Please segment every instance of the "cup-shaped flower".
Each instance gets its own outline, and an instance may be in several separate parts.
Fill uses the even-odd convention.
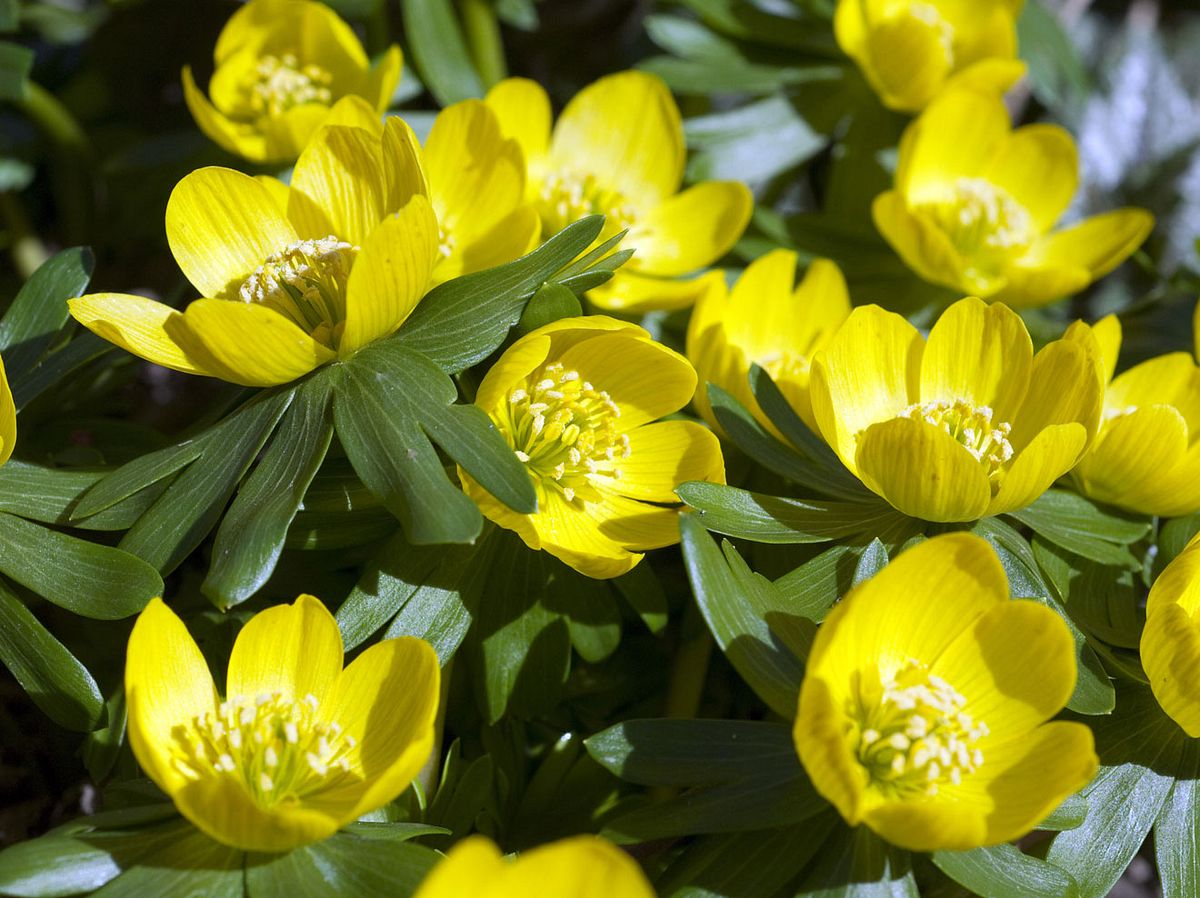
[[[17,435],[16,422],[16,410],[14,400],[8,382],[2,358],[0,358],[0,465],[4,464],[11,456],[15,445]]]
[[[527,195],[540,212],[545,238],[578,219],[597,212],[607,216],[601,240],[627,229],[622,246],[637,251],[610,282],[589,294],[599,308],[635,311],[685,307],[693,302],[700,288],[695,282],[669,280],[703,269],[724,255],[742,234],[753,208],[750,190],[740,182],[707,181],[681,191],[686,151],[679,109],[665,84],[652,74],[630,71],[604,77],[574,96],[552,127],[549,97],[536,82],[510,78],[493,87],[485,99],[499,117],[503,131],[521,144],[528,167]]]
[[[71,315],[98,335],[147,360],[183,372],[212,376],[249,387],[284,384],[396,331],[425,293],[438,251],[438,226],[428,199],[419,193],[420,171],[410,153],[406,165],[385,167],[384,143],[362,128],[329,125],[316,135],[295,165],[290,189],[272,179],[256,179],[226,168],[209,167],[188,174],[173,190],[166,211],[167,238],[177,263],[201,296],[182,313],[147,298],[123,294],[94,294],[70,300]],[[396,144],[403,139],[403,126],[396,123]]]
[[[158,598],[139,615],[128,644],[125,679],[130,743],[140,765],[187,819],[217,841],[245,850],[277,852],[323,839],[364,814],[391,801],[408,787],[432,751],[440,674],[437,656],[428,642],[408,637],[377,642],[343,670],[343,645],[337,624],[321,601],[303,595],[293,604],[272,607],[255,615],[240,632],[231,652],[224,700],[218,694],[205,659],[180,619]]]
[[[748,382],[750,366],[756,364],[768,373],[795,410],[811,428],[816,428],[809,398],[810,365],[814,354],[826,346],[851,311],[845,281],[839,268],[831,260],[813,260],[799,286],[795,286],[797,253],[776,249],[750,264],[731,289],[720,272],[705,276],[707,287],[694,305],[687,334],[687,354],[699,377],[693,405],[710,424],[716,425],[707,396],[707,383],[715,384],[738,399],[765,427],[779,433],[759,407]]]
[[[1200,682],[1195,674],[1200,664],[1200,623],[1196,616],[1200,606],[1200,539],[1193,539],[1178,556],[1165,567],[1152,586],[1146,603],[1146,622],[1140,641],[1140,657],[1153,693],[1163,710],[1192,738],[1200,737]]]
[[[308,0],[250,0],[225,24],[214,50],[215,69],[209,88],[211,100],[198,88],[189,66],[182,73],[185,100],[196,122],[208,137],[230,152],[256,162],[293,161],[320,127],[328,123],[331,110],[344,96],[360,98],[380,115],[385,111],[401,75],[402,58],[399,46],[392,45],[373,68],[353,30],[326,5]]]
[[[529,850],[512,859],[504,858],[494,843],[482,836],[472,836],[457,844],[427,876],[413,898],[611,898],[655,898],[654,891],[640,867],[629,855],[601,837],[584,835],[567,838]]]
[[[1090,332],[1101,347],[1106,388],[1102,418],[1095,442],[1071,473],[1078,490],[1095,500],[1140,513],[1169,517],[1186,515],[1200,510],[1200,368],[1192,356],[1182,351],[1150,358],[1113,378],[1122,339],[1120,320],[1110,315],[1090,328],[1079,321],[1068,330],[1068,338],[1081,337]]]
[[[1099,421],[1103,390],[1097,342],[1086,333],[1079,339],[1053,341],[1034,356],[1031,339],[1020,317],[1004,305],[987,305],[975,297],[952,304],[932,328],[927,342],[905,318],[872,305],[855,309],[826,349],[813,360],[810,389],[814,417],[824,438],[859,480],[903,513],[932,522],[968,521],[1019,509],[1035,500],[1058,478],[1071,469],[1095,436]]]
[[[839,0],[834,21],[836,38],[842,50],[854,59],[884,104],[893,109],[914,113],[924,108],[938,93],[950,86],[965,86],[1001,94],[1023,75],[1026,67],[1017,57],[1016,21],[1024,0]]]
[[[1033,601],[1012,601],[1002,566],[987,541],[968,533],[937,536],[901,554],[878,574],[849,593],[818,630],[801,688],[793,740],[814,787],[853,825],[864,824],[892,843],[915,851],[962,850],[1009,841],[1026,833],[1068,796],[1089,782],[1098,767],[1091,730],[1084,724],[1047,721],[1062,709],[1073,691],[1077,673],[1073,640],[1067,625],[1054,611]]]
[[[874,200],[873,215],[877,228],[909,267],[927,281],[1014,306],[1038,306],[1079,291],[1120,264],[1141,245],[1153,226],[1153,217],[1142,209],[1126,208],[1104,213],[1063,229],[1052,230],[1074,196],[1078,178],[1078,157],[1073,139],[1062,127],[1038,123],[1012,130],[1006,109],[998,95],[954,88],[939,96],[905,132],[900,145],[894,188]]]
[[[717,438],[701,424],[684,420],[656,421],[686,405],[693,393],[697,375],[685,358],[656,342],[641,327],[602,316],[563,319],[533,331],[510,346],[482,380],[475,404],[487,413],[525,467],[537,493],[538,509],[532,515],[515,513],[460,469],[463,487],[490,520],[517,533],[531,549],[546,551],[594,579],[615,577],[632,569],[648,549],[677,544],[680,538],[674,490],[686,480],[724,481],[723,459]]]

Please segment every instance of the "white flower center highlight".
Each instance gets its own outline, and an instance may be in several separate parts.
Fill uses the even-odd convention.
[[[907,4],[904,13],[935,32],[938,41],[944,54],[948,66],[952,69],[955,61],[954,44],[954,30],[951,24],[943,18],[936,6],[930,3],[915,2]]]
[[[240,781],[259,807],[268,808],[282,801],[297,800],[350,779],[361,780],[357,765],[356,741],[335,722],[321,719],[317,697],[310,694],[298,701],[277,692],[250,698],[239,697],[222,702],[216,712],[207,712],[173,728],[172,752],[175,769],[191,781],[211,777],[229,777]]]
[[[946,784],[956,785],[983,765],[985,756],[977,743],[989,734],[988,726],[965,712],[967,701],[949,682],[928,672],[926,666],[913,659],[891,678],[877,685],[874,697],[862,697],[850,714],[858,723],[853,749],[858,760],[868,772],[873,786],[891,797],[921,794],[933,796]]]
[[[986,466],[989,478],[994,478],[999,472],[1014,456],[1014,450],[1008,438],[1012,426],[1006,422],[993,423],[994,411],[988,406],[975,406],[962,399],[952,401],[938,400],[910,405],[901,412],[899,416],[929,423],[943,430],[969,451],[975,459]]]
[[[318,341],[334,349],[343,329],[346,312],[346,290],[349,274],[360,249],[331,235],[323,238],[298,241],[271,255],[249,276],[238,290],[240,301],[268,306],[291,320]]]
[[[311,103],[329,106],[333,99],[331,88],[332,75],[322,67],[312,64],[302,65],[293,53],[285,53],[280,56],[265,55],[260,58],[257,65],[248,79],[246,95],[250,109],[255,115],[279,116],[294,107]]]
[[[601,237],[605,239],[623,230],[632,229],[638,218],[638,212],[620,192],[603,186],[590,174],[566,171],[552,171],[545,176],[536,203],[548,238],[575,221],[592,214],[603,214],[606,218],[604,230]]]
[[[1029,211],[1002,188],[984,179],[961,177],[937,200],[919,206],[917,210],[929,216],[948,237],[970,266],[968,271],[991,278],[1002,272],[1008,260],[1023,253],[1033,242],[1037,234],[1037,228]]]
[[[755,363],[769,374],[774,383],[807,383],[809,377],[811,364],[810,358],[806,355],[789,349],[781,349],[755,358]]]
[[[507,422],[502,425],[518,459],[546,486],[558,489],[569,502],[588,498],[589,477],[594,475],[618,479],[624,476],[619,463],[631,453],[629,437],[618,429],[620,408],[607,392],[596,388],[576,371],[566,370],[560,362],[545,366],[531,377],[525,386],[513,390],[508,397]]]

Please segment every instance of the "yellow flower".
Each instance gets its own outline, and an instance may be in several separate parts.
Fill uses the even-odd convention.
[[[1168,517],[1187,515],[1200,509],[1200,407],[1200,369],[1191,355],[1180,351],[1152,358],[1113,378],[1123,334],[1117,317],[1110,315],[1090,328],[1078,322],[1068,330],[1068,338],[1080,337],[1090,331],[1102,349],[1104,381],[1110,381],[1105,392],[1103,415],[1096,440],[1071,474],[1078,489],[1090,498],[1137,512]]]
[[[240,849],[275,852],[323,839],[357,818],[389,802],[408,787],[432,751],[440,674],[437,656],[427,642],[413,638],[390,639],[371,646],[343,671],[343,644],[336,622],[319,600],[305,594],[293,604],[273,607],[257,614],[239,633],[230,656],[225,699],[219,697],[204,657],[178,617],[159,599],[154,599],[139,616],[129,640],[125,678],[130,743],[141,767],[172,799],[180,813],[212,838]]]
[[[707,287],[695,304],[687,333],[687,355],[695,366],[699,380],[693,403],[702,416],[715,426],[705,385],[712,382],[734,396],[768,428],[778,433],[758,406],[747,378],[751,364],[756,364],[768,373],[795,410],[814,430],[816,426],[809,398],[810,365],[814,354],[825,347],[851,310],[845,281],[839,268],[831,261],[819,259],[811,263],[801,285],[795,286],[797,254],[786,250],[774,250],[748,266],[730,292],[721,273],[705,276]]]
[[[1025,73],[1025,66],[1017,57],[1016,21],[1024,0],[839,0],[834,21],[836,38],[843,51],[853,58],[887,107],[906,112],[917,112],[948,86],[965,86],[1002,94]]]
[[[1007,581],[999,560],[985,541],[967,533],[937,536],[901,554],[882,571],[847,595],[818,630],[801,687],[793,740],[816,790],[834,805],[851,826],[863,823],[893,844],[916,851],[961,850],[1009,841],[1026,833],[1068,796],[1089,782],[1098,767],[1091,730],[1084,724],[1046,721],[1061,710],[1072,693],[1076,677],[1074,646],[1068,627],[1055,612],[1032,601],[1010,601]]]
[[[958,88],[942,95],[905,131],[900,146],[894,189],[877,196],[872,211],[877,228],[911,269],[928,281],[1015,306],[1039,306],[1078,291],[1116,267],[1138,248],[1153,227],[1153,217],[1143,209],[1125,208],[1099,215],[1058,231],[1051,231],[1077,191],[1078,161],[1075,143],[1065,129],[1040,123],[1012,130],[1005,107],[1000,97]]]
[[[1093,439],[1098,425],[1103,389],[1096,342],[1090,336],[1053,342],[1034,356],[1031,340],[1019,316],[1002,304],[989,306],[974,297],[954,303],[933,326],[927,342],[905,318],[872,305],[855,309],[827,348],[813,360],[810,393],[814,415],[822,435],[848,468],[868,487],[905,514],[931,521],[969,521],[1018,509],[1035,500],[1059,477],[1069,471]]]
[[[224,149],[255,162],[293,161],[320,127],[328,123],[331,109],[343,97],[359,98],[377,114],[384,113],[399,79],[402,61],[400,47],[392,45],[373,69],[352,29],[324,4],[307,0],[251,0],[227,21],[214,50],[215,70],[210,85],[211,103],[197,87],[189,66],[182,71],[185,101],[201,130]]]
[[[413,898],[611,898],[654,898],[655,893],[642,870],[630,856],[605,840],[595,836],[583,835],[564,839],[523,852],[513,860],[505,860],[493,842],[482,836],[473,836],[457,844],[423,881]]]
[[[173,190],[166,211],[167,238],[177,263],[201,296],[182,313],[143,297],[121,294],[94,294],[69,301],[72,316],[100,336],[149,361],[184,372],[211,376],[251,387],[287,383],[328,362],[351,355],[364,346],[395,331],[425,293],[438,249],[438,226],[428,200],[420,194],[420,170],[410,152],[407,165],[385,166],[385,155],[379,139],[361,128],[329,125],[317,134],[296,163],[290,189],[271,179],[256,179],[230,169],[209,167],[188,174]],[[389,129],[396,146],[404,143],[408,129],[400,123]]]
[[[8,383],[2,358],[0,358],[0,465],[4,464],[11,456],[14,448],[17,436],[15,404]]]
[[[476,399],[526,467],[537,494],[538,511],[522,516],[493,497],[460,469],[464,488],[490,520],[517,533],[530,548],[545,550],[588,576],[607,579],[627,572],[641,560],[643,551],[680,542],[674,488],[689,480],[725,481],[719,442],[711,432],[697,423],[679,420],[650,423],[681,408],[692,397],[697,375],[684,357],[653,341],[643,328],[602,316],[558,320],[524,336],[507,349],[481,382]]]
[[[739,238],[748,221],[753,201],[747,186],[738,182],[703,182],[680,192],[686,153],[680,113],[667,87],[656,76],[631,70],[602,78],[571,99],[551,131],[550,101],[536,82],[510,78],[493,87],[485,99],[498,115],[503,131],[521,144],[528,166],[527,195],[540,212],[545,238],[587,214],[602,213],[607,217],[601,240],[628,229],[623,246],[637,251],[612,281],[590,293],[591,300],[601,308],[634,311],[685,307],[695,301],[699,284],[667,280],[703,269],[725,254]]]
[[[1195,616],[1200,607],[1200,539],[1195,539],[1163,570],[1151,588],[1146,604],[1146,622],[1140,642],[1141,660],[1152,690],[1162,709],[1191,737],[1200,737],[1200,683],[1195,674],[1200,664],[1200,627]]]

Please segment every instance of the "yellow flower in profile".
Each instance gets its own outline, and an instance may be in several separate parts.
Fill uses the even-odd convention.
[[[1063,708],[1073,691],[1077,673],[1073,640],[1067,625],[1054,611],[1033,601],[1011,601],[1004,571],[989,543],[968,533],[937,536],[908,550],[844,598],[818,630],[806,667],[793,734],[798,753],[814,786],[851,825],[865,824],[890,843],[915,851],[962,850],[1010,841],[1030,831],[1065,798],[1089,782],[1098,768],[1091,729],[1080,723],[1046,722]]]
[[[597,836],[583,835],[564,839],[523,852],[513,860],[505,859],[492,841],[482,836],[472,836],[455,845],[448,854],[426,877],[413,898],[602,898],[655,898],[654,891],[640,867],[630,856],[609,842]]]
[[[747,380],[752,363],[764,368],[798,414],[815,430],[809,394],[810,364],[815,353],[825,347],[851,311],[845,280],[839,268],[831,260],[813,260],[799,286],[795,286],[797,254],[783,249],[771,251],[748,266],[730,291],[720,272],[705,276],[708,287],[695,304],[687,333],[687,355],[696,368],[699,381],[693,403],[708,423],[716,425],[708,400],[706,384],[711,382],[737,398],[765,427],[777,432],[758,405]]]
[[[389,802],[408,787],[432,751],[440,674],[437,656],[428,642],[409,637],[379,641],[343,670],[343,643],[335,620],[320,601],[305,594],[293,604],[272,607],[255,615],[239,634],[231,652],[224,700],[218,695],[206,661],[181,620],[158,598],[142,611],[129,639],[125,679],[130,744],[143,771],[171,797],[180,813],[215,840],[245,850],[278,852],[323,839],[357,818]]]
[[[630,71],[604,77],[574,96],[552,128],[549,97],[537,83],[523,79],[506,79],[491,89],[485,100],[498,116],[505,133],[520,143],[528,165],[527,195],[541,215],[545,239],[574,221],[595,212],[607,216],[601,240],[628,229],[623,246],[637,251],[610,282],[588,294],[600,308],[628,311],[687,307],[701,289],[697,282],[668,280],[701,270],[723,256],[743,233],[754,203],[747,187],[739,182],[704,182],[681,191],[686,151],[679,110],[663,81],[648,73]]]
[[[1200,737],[1200,680],[1195,676],[1200,662],[1200,625],[1195,617],[1200,605],[1200,539],[1193,538],[1184,550],[1167,565],[1151,587],[1146,606],[1146,622],[1140,641],[1141,661],[1154,695],[1164,711],[1191,737]]]
[[[93,294],[69,301],[73,317],[100,336],[149,361],[184,372],[211,376],[251,387],[287,383],[330,361],[348,356],[397,330],[425,293],[438,251],[438,226],[428,200],[420,194],[420,170],[411,154],[406,166],[385,169],[381,141],[357,127],[328,126],[315,136],[296,164],[290,189],[271,179],[256,179],[230,169],[209,167],[188,174],[173,190],[166,211],[167,238],[177,263],[201,296],[182,313],[144,297],[121,294]],[[405,138],[397,125],[396,143]]]
[[[490,520],[517,533],[531,549],[545,550],[587,576],[610,579],[634,568],[646,550],[680,542],[675,490],[683,482],[694,480],[724,482],[723,460],[717,438],[699,423],[678,420],[650,423],[685,406],[693,394],[697,376],[685,358],[655,342],[643,328],[600,315],[558,320],[523,337],[510,346],[482,380],[475,403],[486,412],[527,469],[537,495],[538,510],[520,515],[495,498],[460,469],[463,487]]]
[[[393,44],[373,69],[352,29],[326,5],[308,0],[250,0],[225,24],[214,50],[215,70],[209,87],[211,101],[197,87],[189,66],[183,68],[184,97],[195,121],[208,137],[230,152],[256,162],[294,161],[317,130],[329,121],[331,109],[343,97],[361,98],[378,115],[385,111],[401,75],[402,59],[399,47]]]
[[[1013,130],[1000,96],[955,88],[938,97],[905,132],[901,142],[894,188],[875,198],[872,214],[877,228],[909,267],[925,280],[1016,307],[1042,305],[1078,291],[1116,267],[1139,247],[1153,227],[1153,217],[1143,209],[1126,208],[1098,215],[1058,231],[1052,230],[1074,196],[1078,180],[1078,158],[1074,142],[1066,130],[1053,125],[1033,124]]]
[[[1016,21],[1024,0],[839,0],[834,21],[836,38],[842,50],[854,59],[884,104],[896,111],[919,112],[947,86],[965,86],[1001,94],[1025,74],[1025,66],[1017,57]]]
[[[11,457],[17,437],[16,418],[16,408],[8,382],[2,358],[0,358],[0,465],[4,464]]]
[[[1068,339],[1092,332],[1101,348],[1105,380],[1109,382],[1104,394],[1104,410],[1096,441],[1071,473],[1077,488],[1092,499],[1136,512],[1167,517],[1187,515],[1200,510],[1200,368],[1193,357],[1181,351],[1149,359],[1113,378],[1122,339],[1119,319],[1110,315],[1090,328],[1078,322],[1068,330]]]
[[[1080,339],[1053,341],[1034,356],[1031,339],[1020,317],[1004,305],[988,305],[973,297],[952,304],[932,328],[927,342],[905,318],[872,305],[855,309],[829,345],[813,360],[810,391],[814,417],[823,436],[848,468],[868,487],[903,513],[932,522],[969,521],[1022,508],[1035,500],[1058,478],[1070,470],[1096,435],[1103,393],[1097,342],[1085,333]]]

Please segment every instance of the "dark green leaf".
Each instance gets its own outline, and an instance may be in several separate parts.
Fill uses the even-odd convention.
[[[668,621],[669,613],[667,596],[648,558],[636,566],[626,574],[614,579],[612,583],[621,595],[638,614],[648,629],[655,634],[661,633]]]
[[[106,703],[106,727],[88,734],[85,740],[82,753],[85,766],[93,781],[101,784],[108,779],[125,739],[127,716],[124,687],[122,682],[113,691]]]
[[[529,333],[545,325],[564,318],[582,315],[582,305],[573,291],[559,284],[547,284],[538,290],[529,301],[518,323],[518,330],[522,333]]]
[[[431,849],[391,839],[381,839],[360,831],[338,833],[327,839],[281,855],[247,855],[245,881],[247,898],[408,898],[441,857]]]
[[[154,850],[142,853],[131,863],[123,864],[123,872],[96,893],[96,898],[145,898],[152,895],[201,895],[205,898],[243,898],[243,852],[216,842],[185,821],[162,827],[166,832]]]
[[[421,77],[440,105],[445,106],[467,99],[482,97],[484,93],[483,85],[472,61],[452,3],[448,0],[401,0],[401,11],[409,48]]]
[[[1123,545],[1135,542],[1150,532],[1150,521],[1146,518],[1103,508],[1078,495],[1064,490],[1051,489],[1029,506],[1010,515],[1055,544],[1084,557],[1101,563],[1139,567],[1138,563]]]
[[[28,78],[33,64],[34,54],[30,49],[7,42],[0,42],[0,101],[16,103],[22,101],[26,95]]]
[[[68,318],[67,300],[83,293],[90,279],[95,261],[90,249],[77,247],[61,251],[41,265],[23,286],[0,322],[0,347],[9,379],[13,380],[30,370]]]
[[[179,471],[199,457],[213,438],[212,431],[208,431],[196,438],[143,455],[129,462],[107,475],[81,497],[71,513],[71,519],[75,522],[98,514]]]
[[[829,815],[818,815],[798,824],[750,832],[706,836],[695,839],[685,852],[667,869],[657,883],[660,894],[672,898],[713,898],[717,896],[778,896],[786,884],[794,880],[821,847],[831,823]]]
[[[154,490],[145,490],[137,495],[140,501],[126,502],[89,517],[73,522],[71,515],[84,494],[108,475],[102,471],[80,471],[46,468],[11,459],[0,468],[0,512],[9,512],[30,520],[94,530],[124,530],[131,526],[157,496]]]
[[[770,94],[782,87],[809,84],[825,84],[837,81],[844,77],[845,69],[839,65],[816,64],[782,66],[747,63],[731,59],[720,59],[714,64],[713,60],[683,59],[666,56],[654,56],[639,62],[636,67],[662,78],[675,92],[687,95],[742,92],[753,94]]]
[[[69,343],[44,358],[36,365],[18,378],[14,378],[10,384],[17,409],[21,409],[39,395],[81,367],[107,353],[115,351],[115,347],[92,333],[83,333],[74,337]]]
[[[938,851],[932,855],[933,862],[949,877],[983,898],[1076,898],[1079,890],[1071,876],[1063,871],[1045,862],[1024,854],[1013,845],[1003,844],[961,852]]]
[[[1200,893],[1200,847],[1197,840],[1200,833],[1200,820],[1197,815],[1198,781],[1192,778],[1175,780],[1154,827],[1154,843],[1157,868],[1164,898],[1192,898]]]
[[[807,878],[796,898],[919,898],[919,892],[912,873],[910,856],[906,852],[888,845],[864,825],[853,829],[840,827],[822,849],[816,868]]]
[[[84,732],[92,730],[101,718],[104,705],[100,692],[90,673],[33,615],[25,605],[0,580],[0,659],[38,707],[63,728]]]
[[[830,548],[775,581],[775,585],[789,608],[815,622],[820,622],[834,603],[852,587],[859,559],[865,548],[846,545],[839,545]]]
[[[14,32],[18,29],[20,11],[19,6],[19,0],[0,0],[0,33]]]

